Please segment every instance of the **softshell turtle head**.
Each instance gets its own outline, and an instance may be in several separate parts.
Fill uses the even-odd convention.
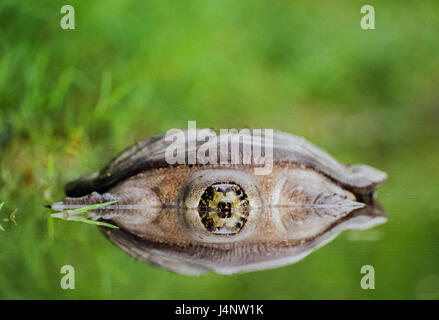
[[[342,231],[348,229],[365,229],[386,221],[384,211],[374,199],[374,190],[387,178],[385,173],[365,165],[344,166],[320,149],[301,138],[281,132],[242,130],[217,137],[213,130],[202,129],[152,137],[125,150],[100,172],[88,175],[66,186],[67,199],[51,206],[54,210],[118,200],[116,204],[95,211],[96,219],[107,220],[121,229],[105,229],[105,235],[120,248],[136,258],[148,263],[183,274],[200,274],[210,271],[227,274],[265,269],[296,262],[334,238]]]

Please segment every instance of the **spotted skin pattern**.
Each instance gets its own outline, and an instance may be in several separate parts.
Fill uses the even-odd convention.
[[[246,223],[249,213],[249,200],[243,189],[237,184],[231,182],[227,183],[217,183],[207,187],[201,197],[198,208],[201,220],[206,229],[214,234],[222,234],[231,235],[239,233]]]

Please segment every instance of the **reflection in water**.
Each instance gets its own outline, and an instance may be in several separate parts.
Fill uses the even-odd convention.
[[[196,143],[190,151],[186,148],[186,138],[193,139],[189,131],[182,132],[182,139],[170,144],[166,134],[150,138],[125,150],[98,173],[85,176],[66,187],[68,197],[62,202],[52,205],[52,209],[57,210],[69,205],[97,204],[117,200],[116,204],[109,209],[96,211],[95,219],[105,220],[121,228],[117,230],[105,230],[105,234],[118,246],[138,259],[177,272],[187,274],[198,274],[210,271],[227,274],[275,267],[295,262],[329,241],[345,229],[364,229],[385,221],[384,214],[379,206],[373,202],[374,192],[387,177],[386,173],[366,165],[342,165],[324,151],[300,138],[289,134],[271,131],[269,135],[248,131],[244,134],[229,133],[217,139]],[[169,149],[182,147],[185,157],[194,152],[210,152],[211,148],[220,152],[213,154],[212,162],[196,161],[192,164],[170,165],[167,156]],[[259,174],[256,169],[269,158],[270,172]],[[244,159],[254,151],[263,149],[264,153],[249,162]]]
[[[238,272],[244,272],[275,267],[296,262],[318,248],[334,239],[341,231],[352,229],[366,229],[385,222],[386,218],[383,208],[376,201],[362,208],[354,209],[335,207],[286,207],[256,208],[250,209],[247,222],[239,233],[219,234],[209,231],[200,219],[200,209],[192,209],[132,207],[114,205],[105,209],[95,211],[99,219],[110,221],[121,228],[117,230],[103,228],[104,234],[115,244],[127,253],[144,262],[162,267],[177,272],[187,274],[199,274],[210,271],[228,274]],[[235,213],[223,219],[233,219]]]

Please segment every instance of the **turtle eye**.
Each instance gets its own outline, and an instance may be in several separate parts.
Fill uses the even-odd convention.
[[[233,183],[216,183],[208,186],[202,195],[199,202],[198,209],[199,215],[202,223],[206,229],[214,234],[235,234],[241,231],[247,221],[249,214],[249,202],[248,197],[239,185],[232,182]]]
[[[214,170],[210,169],[196,171],[186,182],[182,190],[182,194],[179,207],[184,209],[184,224],[188,229],[187,234],[197,240],[212,242],[236,241],[238,239],[242,239],[250,235],[255,229],[260,219],[259,210],[263,205],[258,185],[253,176],[242,170],[218,169]]]

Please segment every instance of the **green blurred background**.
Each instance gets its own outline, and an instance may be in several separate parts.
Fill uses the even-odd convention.
[[[5,202],[0,218],[5,231],[0,231],[0,299],[126,298],[135,299],[330,299],[439,298],[439,1],[310,1],[212,0],[180,1],[151,0],[61,1],[30,1],[0,0],[0,200]],[[345,232],[335,240],[296,264],[276,269],[231,276],[210,274],[199,277],[182,276],[137,262],[107,241],[94,226],[48,219],[49,210],[42,206],[64,198],[63,187],[66,182],[103,166],[118,152],[136,141],[172,128],[187,128],[187,120],[197,120],[197,127],[238,128],[246,126],[274,128],[306,137],[344,163],[367,163],[388,172],[389,178],[377,196],[387,210],[389,222],[371,230]],[[376,14],[376,30],[363,31],[360,27],[360,7],[365,4],[374,5]],[[60,289],[60,267],[67,263],[76,269],[76,290]],[[76,30],[62,30],[60,9],[63,4],[72,4],[76,11]],[[375,266],[376,290],[362,290],[360,268],[367,264]],[[15,208],[17,227],[7,217]]]

